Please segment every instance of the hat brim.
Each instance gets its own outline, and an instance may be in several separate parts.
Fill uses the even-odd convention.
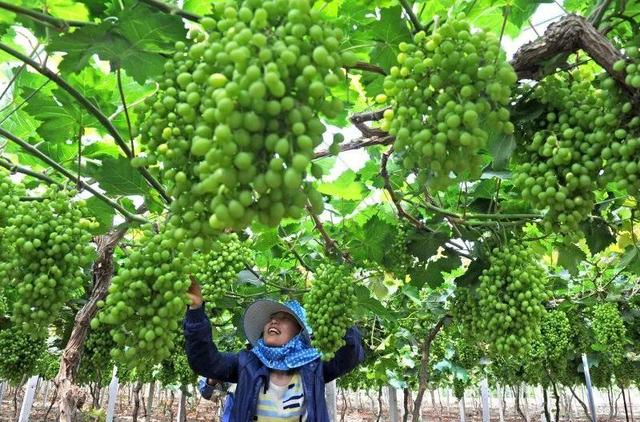
[[[300,326],[302,331],[305,331],[305,325],[290,308],[278,302],[270,300],[258,300],[249,306],[246,310],[243,317],[243,327],[245,335],[249,342],[253,345],[261,337],[264,327],[267,323],[271,315],[278,312],[285,312],[293,316]]]

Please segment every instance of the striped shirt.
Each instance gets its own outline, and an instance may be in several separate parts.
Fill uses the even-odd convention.
[[[287,386],[279,386],[270,381],[266,394],[262,389],[258,400],[257,411],[257,421],[262,422],[306,422],[306,406],[301,376],[299,372],[296,372]]]

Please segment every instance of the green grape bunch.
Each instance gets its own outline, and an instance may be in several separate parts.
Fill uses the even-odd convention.
[[[392,243],[383,257],[382,265],[391,272],[398,278],[404,281],[406,276],[413,266],[414,260],[408,250],[408,235],[409,231],[406,225],[398,225],[393,237]]]
[[[626,58],[621,59],[615,62],[612,69],[617,72],[624,72],[625,78],[625,84],[635,89],[640,89],[640,35],[638,35],[628,42],[629,43],[625,49]]]
[[[538,209],[546,211],[542,226],[546,232],[560,231],[565,234],[576,232],[580,224],[592,211],[603,165],[602,150],[613,140],[626,137],[626,131],[620,128],[620,112],[612,106],[605,91],[595,87],[588,72],[576,71],[569,75],[550,75],[534,88],[534,97],[545,106],[546,112],[540,120],[530,141],[525,140],[521,156],[521,163],[515,170],[514,183],[521,191],[522,197]]]
[[[457,18],[449,20],[430,35],[420,32],[415,35],[414,43],[403,43],[399,45],[400,52],[397,57],[398,65],[393,67],[384,82],[385,93],[392,101],[392,108],[385,111],[382,128],[395,136],[394,147],[405,168],[411,171],[418,167],[418,181],[428,183],[437,188],[446,187],[457,180],[450,177],[452,171],[458,180],[479,177],[485,159],[480,154],[481,150],[486,149],[489,133],[510,134],[514,133],[514,126],[510,121],[509,102],[517,77],[501,50],[498,38],[491,33],[480,30],[472,30],[462,15]]]
[[[105,302],[98,303],[101,309],[96,317],[91,322],[91,328],[96,330],[104,324],[109,327],[114,341],[118,347],[112,349],[111,356],[118,362],[130,367],[148,368],[168,357],[173,349],[177,331],[188,301],[185,293],[190,283],[187,276],[191,271],[192,266],[188,258],[177,250],[179,240],[173,235],[176,231],[169,227],[156,234],[150,226],[145,226],[135,249],[128,255],[112,280]]]
[[[611,364],[615,366],[620,365],[624,359],[625,347],[627,343],[625,326],[619,310],[615,303],[602,303],[594,306],[591,322],[591,326],[595,342],[599,347],[607,356]]]
[[[25,194],[23,186],[14,182],[9,178],[9,174],[0,168],[0,288],[6,289],[9,278],[6,272],[8,268],[5,263],[9,261],[14,245],[9,239],[5,239],[9,218],[17,213],[20,206],[20,202],[19,198]]]
[[[533,340],[540,336],[540,323],[544,315],[543,301],[547,299],[545,274],[538,261],[538,257],[525,245],[515,239],[510,239],[507,243],[492,250],[489,258],[490,266],[482,272],[478,289],[478,306],[480,318],[478,322],[478,337],[488,342],[491,350],[501,356],[522,356],[527,354]]]
[[[41,201],[21,203],[7,220],[7,226],[3,232],[3,241],[10,242],[13,246],[7,260],[0,265],[2,272],[13,290],[17,293],[13,308],[12,318],[17,323],[27,323],[38,329],[43,329],[56,318],[63,307],[78,292],[83,293],[84,284],[90,280],[85,271],[95,258],[95,250],[91,243],[92,239],[92,232],[98,225],[91,217],[85,202],[81,200],[73,200],[77,192],[60,190],[51,185],[44,193]]]
[[[571,348],[571,339],[573,331],[569,319],[564,311],[555,309],[544,313],[541,323],[541,340],[544,347],[546,360],[552,364],[566,362],[566,356]]]
[[[314,280],[310,290],[304,295],[304,303],[310,325],[313,331],[312,345],[322,352],[322,360],[328,360],[332,358],[337,350],[345,344],[344,339],[345,332],[353,324],[353,309],[355,298],[354,280],[347,267],[325,264],[321,264],[316,271]]]
[[[9,327],[0,329],[0,349],[2,358],[0,360],[0,378],[8,380],[14,383],[20,382],[24,376],[29,376],[37,374],[38,370],[38,364],[46,350],[46,337],[31,330],[27,330],[19,326],[13,325]]]
[[[253,261],[251,251],[247,244],[239,239],[236,233],[225,235],[215,242],[211,251],[196,256],[195,265],[197,269],[195,275],[201,285],[203,298],[206,303],[210,306],[214,306],[226,293],[230,292],[237,281],[239,272]]]
[[[178,41],[174,57],[166,62],[158,93],[147,101],[140,111],[148,113],[140,129],[146,155],[135,159],[134,165],[161,164],[170,194],[175,198],[171,206],[176,227],[188,229],[194,236],[185,240],[187,249],[192,242],[203,243],[201,238],[226,228],[243,229],[255,220],[275,227],[284,217],[301,218],[308,203],[314,214],[323,211],[322,195],[312,186],[310,178],[322,178],[322,167],[311,163],[315,148],[322,142],[325,129],[319,115],[334,117],[344,108],[342,102],[330,92],[345,76],[341,67],[355,62],[352,52],[341,53],[342,31],[323,22],[318,11],[311,9],[309,0],[245,0],[240,2],[227,0],[213,3],[213,15],[200,20],[206,34],[187,44]]]
[[[78,370],[78,379],[81,384],[86,385],[89,383],[96,382],[103,386],[107,385],[110,379],[113,362],[109,357],[112,350],[117,347],[109,330],[108,326],[104,325],[94,329],[90,329],[86,340],[84,344],[84,348]]]

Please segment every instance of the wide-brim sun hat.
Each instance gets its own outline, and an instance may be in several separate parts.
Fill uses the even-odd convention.
[[[311,330],[307,323],[305,311],[297,301],[289,301],[282,303],[272,300],[259,300],[251,304],[246,310],[243,317],[243,327],[245,336],[253,346],[262,335],[264,327],[270,319],[271,315],[278,312],[285,312],[293,316],[301,328],[301,333],[311,336]]]

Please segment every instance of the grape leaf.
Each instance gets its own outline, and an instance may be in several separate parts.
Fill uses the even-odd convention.
[[[594,255],[603,250],[616,241],[616,239],[611,230],[604,220],[597,218],[596,218],[583,222],[580,226],[585,236],[587,244],[592,255]]]
[[[87,175],[95,178],[101,188],[105,190],[107,194],[116,195],[129,195],[144,194],[150,189],[138,171],[131,166],[129,160],[123,157],[115,159],[113,158],[104,158],[100,164],[88,163],[85,171]]]
[[[560,245],[557,247],[558,255],[558,264],[564,267],[570,274],[575,275],[577,272],[579,263],[585,259],[586,259],[586,254],[580,249],[576,246],[572,244],[565,245]]]
[[[377,42],[370,54],[371,63],[374,63],[380,66],[388,72],[392,66],[396,64],[396,58],[399,51],[398,46],[400,42],[411,42],[412,36],[407,25],[407,21],[402,17],[402,9],[400,5],[395,7],[385,8],[380,11],[380,19],[367,26],[367,28],[373,35]]]

